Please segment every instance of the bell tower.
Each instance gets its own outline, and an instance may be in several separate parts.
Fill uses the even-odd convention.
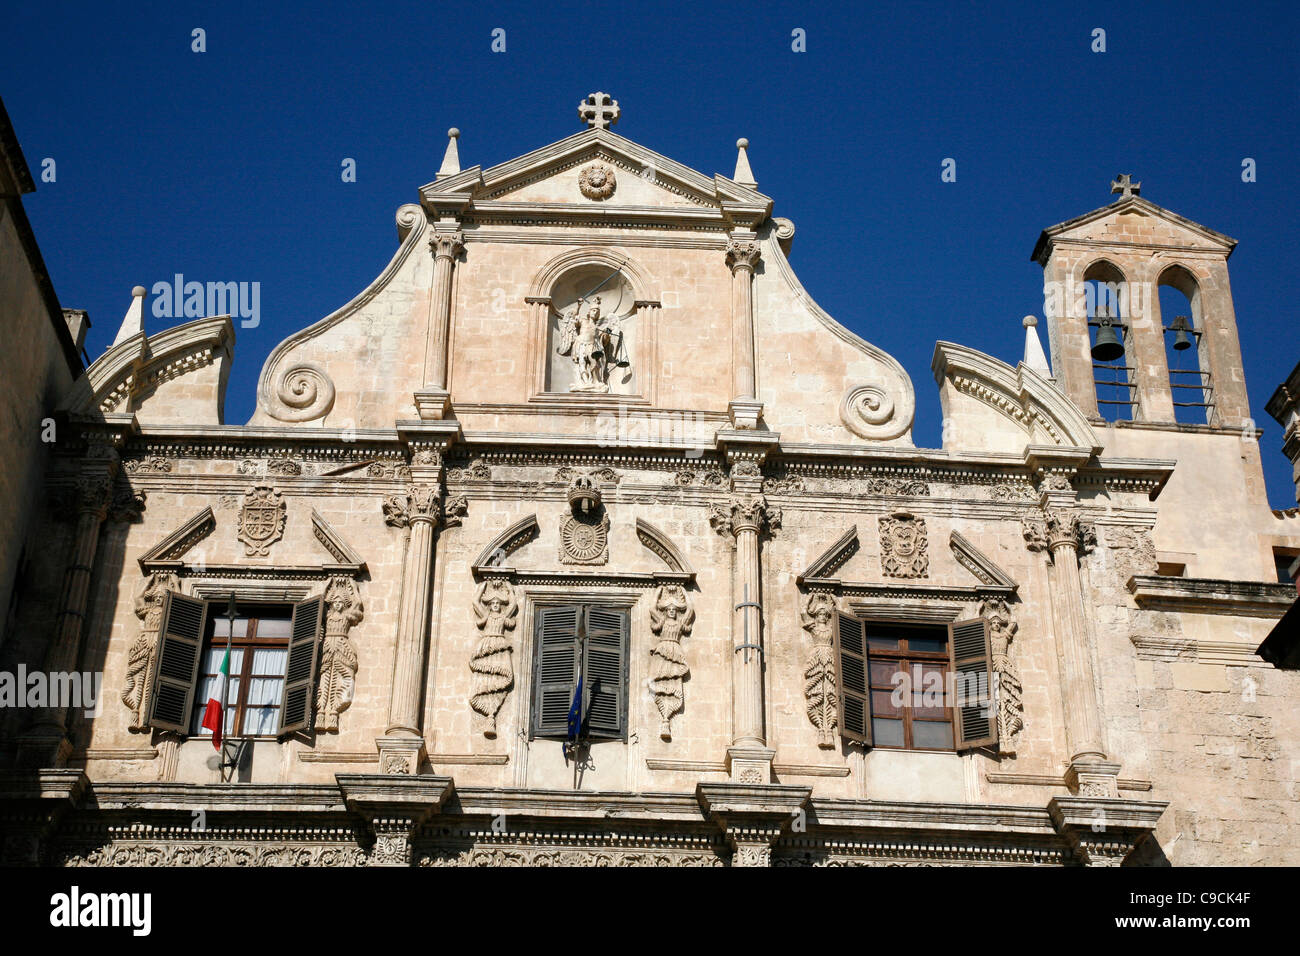
[[[1090,419],[1201,423],[1224,428],[1242,428],[1250,416],[1227,263],[1237,241],[1141,198],[1141,186],[1124,173],[1110,185],[1118,198],[1108,205],[1042,231],[1031,257],[1044,269],[1044,303],[1053,369],[1064,392]],[[1189,315],[1161,315],[1160,288],[1171,287],[1186,296]],[[1168,355],[1179,356],[1172,373]]]

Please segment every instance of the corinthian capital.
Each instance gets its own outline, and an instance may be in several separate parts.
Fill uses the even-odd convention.
[[[744,239],[739,240],[733,239],[728,241],[726,253],[726,261],[728,266],[733,272],[739,268],[746,268],[752,271],[760,257],[760,248],[758,242],[754,240]]]
[[[1022,524],[1023,535],[1029,550],[1055,552],[1063,548],[1069,548],[1081,554],[1087,554],[1097,546],[1096,530],[1092,523],[1082,520],[1076,511],[1066,508],[1047,509],[1041,516],[1035,515],[1024,518]]]
[[[101,474],[84,474],[77,479],[77,506],[79,514],[96,516],[101,522],[106,516],[112,499],[113,477],[108,473]]]
[[[449,232],[435,231],[430,238],[429,243],[435,259],[440,258],[454,259],[464,247],[464,235],[461,231]]]
[[[724,535],[737,535],[745,531],[761,532],[765,530],[772,531],[780,528],[782,519],[781,510],[768,505],[764,496],[759,494],[734,495],[726,505],[715,504],[710,511],[710,522],[715,531]]]
[[[406,494],[391,496],[383,502],[382,508],[386,524],[392,527],[405,528],[418,521],[427,521],[437,525],[442,517],[442,488],[436,484],[416,483],[409,486]]]

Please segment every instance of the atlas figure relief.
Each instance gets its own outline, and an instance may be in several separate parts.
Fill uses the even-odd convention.
[[[610,389],[608,378],[610,368],[625,368],[629,365],[620,318],[616,316],[602,316],[601,299],[598,295],[584,314],[582,310],[584,300],[579,300],[567,315],[561,312],[559,318],[559,344],[556,349],[557,354],[570,356],[576,373],[568,391],[581,392],[608,393]]]

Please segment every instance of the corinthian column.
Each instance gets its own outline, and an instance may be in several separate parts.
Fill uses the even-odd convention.
[[[732,363],[732,400],[730,404],[732,423],[735,428],[757,428],[762,405],[756,400],[756,380],[755,337],[752,289],[754,270],[760,256],[759,244],[749,231],[734,233],[727,246],[726,261],[732,275],[731,293]]]
[[[1063,706],[1071,768],[1070,775],[1082,793],[1099,796],[1119,796],[1116,787],[1119,764],[1109,763],[1102,741],[1102,729],[1079,570],[1079,556],[1090,551],[1096,544],[1095,531],[1080,519],[1074,508],[1063,502],[1050,489],[1044,493],[1043,515],[1025,519],[1024,536],[1029,549],[1046,552],[1050,558],[1052,615],[1063,681]],[[1057,478],[1056,491],[1069,484]]]
[[[451,314],[453,276],[456,258],[463,248],[463,233],[453,224],[439,223],[435,228],[429,242],[435,259],[431,297],[430,316],[426,344],[424,388],[416,394],[417,411],[422,419],[440,419],[445,418],[450,408],[447,386],[447,352]]]
[[[388,723],[385,736],[377,741],[381,773],[417,774],[424,755],[424,740],[421,729],[422,689],[426,666],[434,560],[435,531],[443,521],[442,456],[437,443],[412,441],[411,478],[405,494],[390,497],[383,506],[386,522],[391,526],[407,529],[408,537],[404,565]]]
[[[743,460],[733,465],[732,494],[727,503],[713,506],[709,520],[718,533],[734,537],[735,544],[732,590],[735,602],[732,625],[733,721],[732,741],[728,753],[731,779],[743,783],[770,783],[773,751],[766,749],[764,725],[764,663],[762,633],[762,599],[759,537],[763,531],[780,528],[781,512],[769,506],[760,491],[761,481],[757,461]]]
[[[76,522],[71,556],[66,568],[52,640],[45,655],[44,664],[47,680],[53,686],[51,675],[75,671],[81,655],[89,593],[101,529],[110,505],[113,483],[119,464],[118,456],[109,444],[96,442],[91,444],[81,465],[76,485]],[[23,735],[19,760],[23,766],[63,766],[72,747],[67,735],[69,702],[50,701],[51,706],[41,711],[30,730]]]

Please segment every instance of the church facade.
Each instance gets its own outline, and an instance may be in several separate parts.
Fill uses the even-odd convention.
[[[580,104],[581,131],[493,168],[461,168],[455,130],[437,178],[397,211],[398,249],[380,277],[338,311],[286,338],[267,357],[250,423],[225,424],[222,403],[237,330],[228,316],[146,330],[146,290],[138,287],[118,339],[67,392],[41,516],[44,538],[2,667],[103,678],[99,705],[0,709],[0,823],[6,860],[61,865],[577,865],[1300,864],[1295,771],[1300,755],[1300,682],[1254,652],[1296,593],[1276,577],[1278,555],[1300,553],[1300,518],[1269,511],[1243,376],[1226,262],[1236,241],[1149,202],[1122,176],[1113,203],[1043,231],[1032,255],[1043,266],[1050,363],[1028,318],[1025,361],[1014,367],[958,343],[938,342],[931,367],[945,417],[941,449],[913,444],[914,381],[898,362],[817,307],[787,260],[796,229],[758,188],[742,139],[734,176],[706,176],[612,132],[619,104],[597,93]],[[1166,345],[1195,355],[1195,389],[1179,390]],[[1156,289],[1172,285],[1188,297],[1189,318],[1161,317]],[[203,725],[207,701],[225,681],[221,748]],[[1110,381],[1099,384],[1098,365],[1116,370],[1124,408],[1108,417]],[[1110,312],[1092,290],[1118,292]]]

